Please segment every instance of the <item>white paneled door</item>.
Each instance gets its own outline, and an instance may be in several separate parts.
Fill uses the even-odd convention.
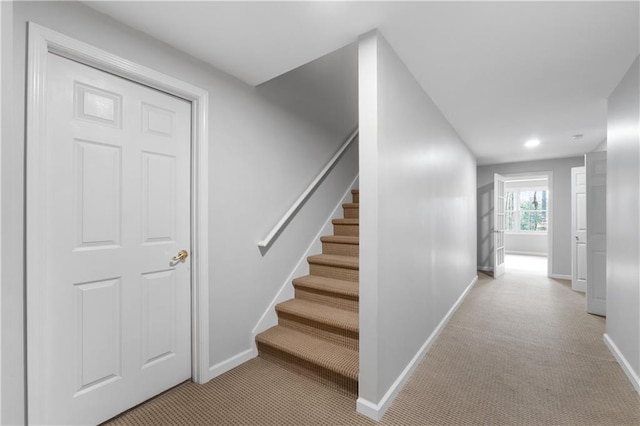
[[[586,153],[585,160],[586,167],[587,217],[587,281],[586,310],[590,313],[605,316],[606,312],[606,188],[607,166],[607,152]]]
[[[493,231],[494,239],[494,251],[493,255],[494,261],[493,277],[496,278],[504,274],[505,270],[505,240],[504,236],[505,232],[505,178],[498,174],[494,174],[494,227]]]
[[[572,180],[571,186],[572,232],[572,290],[586,293],[587,285],[587,209],[586,176],[585,167],[573,167],[571,176]]]
[[[45,274],[42,341],[40,389],[28,389],[36,393],[42,418],[30,418],[33,424],[97,424],[191,377],[190,294],[190,241],[190,171],[191,107],[186,101],[49,53],[47,63],[46,155],[48,159],[43,175],[46,182],[43,197],[47,218],[42,245]]]

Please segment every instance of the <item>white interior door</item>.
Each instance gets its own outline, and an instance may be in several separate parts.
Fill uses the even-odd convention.
[[[494,228],[493,232],[494,238],[494,267],[493,274],[495,278],[504,274],[505,268],[505,240],[504,236],[505,230],[505,178],[498,174],[494,174]]]
[[[46,281],[43,285],[42,342],[37,343],[42,350],[38,390],[29,388],[30,424],[94,424],[99,423],[191,377],[190,310],[190,259],[172,260],[179,250],[190,250],[190,142],[191,108],[189,102],[52,54],[47,55],[46,155],[48,159],[42,172],[46,182],[43,194],[46,222],[42,244]]]
[[[573,291],[586,292],[587,286],[587,237],[586,233],[587,229],[587,205],[586,182],[586,174],[585,167],[574,167],[571,171],[572,182],[571,186],[572,206],[572,287]]]
[[[586,310],[590,313],[605,316],[606,312],[606,193],[607,157],[606,152],[587,153],[585,162],[586,166],[587,218],[587,273]]]

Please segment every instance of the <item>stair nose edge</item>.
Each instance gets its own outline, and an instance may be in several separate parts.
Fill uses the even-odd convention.
[[[311,264],[349,269],[355,270],[359,270],[359,257],[350,256],[330,255],[321,254],[319,255],[312,255],[307,258],[308,263]]]
[[[276,313],[291,316],[316,323],[336,329],[344,330],[350,333],[354,333],[359,335],[359,314],[335,307],[331,307],[306,301],[301,304],[299,299],[292,299],[275,305]],[[328,310],[337,316],[341,316],[344,321],[337,321],[333,319],[331,315],[322,315],[317,312],[309,312],[309,310],[303,308],[313,305],[317,305],[323,309],[320,310]]]

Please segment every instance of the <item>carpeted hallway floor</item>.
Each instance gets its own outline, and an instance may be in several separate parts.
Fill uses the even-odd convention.
[[[640,399],[603,342],[605,319],[584,313],[584,295],[571,291],[569,283],[519,271],[510,271],[495,281],[481,273],[477,283],[381,421],[382,425],[640,425]],[[355,412],[355,400],[264,360],[257,358],[203,385],[185,383],[107,423],[114,425],[371,425],[377,424]]]

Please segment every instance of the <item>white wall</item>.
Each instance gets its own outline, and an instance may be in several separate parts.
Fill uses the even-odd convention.
[[[550,189],[552,200],[552,249],[551,255],[552,269],[548,274],[558,276],[571,276],[571,168],[584,165],[584,159],[580,157],[569,158],[481,166],[477,168],[477,197],[478,201],[477,220],[477,263],[478,267],[484,269],[493,267],[493,239],[492,235],[493,219],[493,185],[494,173],[504,175],[541,172],[545,171],[552,172],[553,177]]]
[[[345,51],[296,72],[289,82],[286,76],[276,82],[279,88],[271,90],[269,84],[254,88],[150,37],[76,2],[16,2],[13,6],[13,81],[11,95],[13,136],[9,141],[3,137],[2,154],[2,410],[0,423],[19,424],[24,421],[24,370],[23,311],[24,139],[26,21],[33,21],[209,91],[210,261],[210,365],[218,365],[251,349],[251,331],[357,173],[358,149],[353,146],[268,251],[263,255],[256,245],[315,177],[357,124],[356,101],[345,101],[357,96],[357,59],[353,48],[349,65],[342,62],[350,57]],[[306,79],[330,81],[319,84],[316,93],[332,86],[352,88],[340,98],[313,96],[313,89],[307,90],[307,97],[299,98],[287,88],[301,84]],[[352,72],[342,75],[338,70],[343,68]],[[3,108],[3,124],[9,112]],[[3,25],[3,39],[9,30]]]
[[[0,102],[2,106],[0,122],[0,161],[1,185],[0,194],[2,202],[0,225],[1,240],[0,277],[0,322],[1,326],[0,334],[0,424],[11,424],[5,421],[5,412],[10,412],[8,419],[21,419],[24,411],[23,401],[24,385],[22,378],[24,373],[21,369],[23,355],[21,335],[21,307],[19,303],[22,293],[22,287],[11,281],[10,269],[21,271],[21,264],[8,264],[7,262],[21,261],[21,257],[12,251],[11,247],[6,244],[13,220],[19,219],[19,213],[5,207],[4,200],[11,198],[18,178],[7,173],[6,160],[17,130],[15,119],[16,112],[11,99],[13,85],[13,61],[11,60],[13,36],[13,2],[4,2],[0,3],[1,15],[0,19],[1,45],[1,91]],[[5,350],[5,343],[14,344],[14,350]]]
[[[6,35],[1,29],[0,31],[0,201],[2,197],[1,173],[2,167],[2,148],[4,141],[9,140],[8,135],[6,132],[9,127],[5,125],[8,120],[2,113],[11,106],[8,101],[9,96],[3,96],[4,93],[8,93],[10,86],[10,59],[12,51],[11,40],[11,31],[6,31]],[[0,29],[8,26],[11,30],[12,8],[12,2],[0,2]],[[0,413],[2,412],[2,352],[0,349]],[[2,292],[0,289],[0,323],[2,325]],[[0,242],[2,239],[2,209],[0,209]],[[0,246],[0,271],[2,270],[2,266],[1,243]],[[2,327],[0,326],[0,346],[2,341]],[[2,288],[1,283],[2,281],[0,272],[0,288]],[[2,420],[0,415],[0,422]]]
[[[427,343],[449,311],[476,277],[475,258],[476,226],[475,159],[458,135],[414,78],[395,52],[379,33],[371,32],[361,37],[359,54],[360,136],[360,213],[360,374],[358,410],[376,418],[386,409],[406,377],[406,373],[428,347]]]
[[[546,233],[540,234],[531,234],[511,233],[505,232],[504,239],[505,237],[505,249],[506,253],[515,254],[531,255],[546,256],[548,253],[548,237]]]
[[[607,338],[636,388],[640,392],[640,314],[640,119],[640,58],[638,56],[608,100],[607,162]]]
[[[592,152],[608,151],[607,150],[607,140],[605,138]]]

